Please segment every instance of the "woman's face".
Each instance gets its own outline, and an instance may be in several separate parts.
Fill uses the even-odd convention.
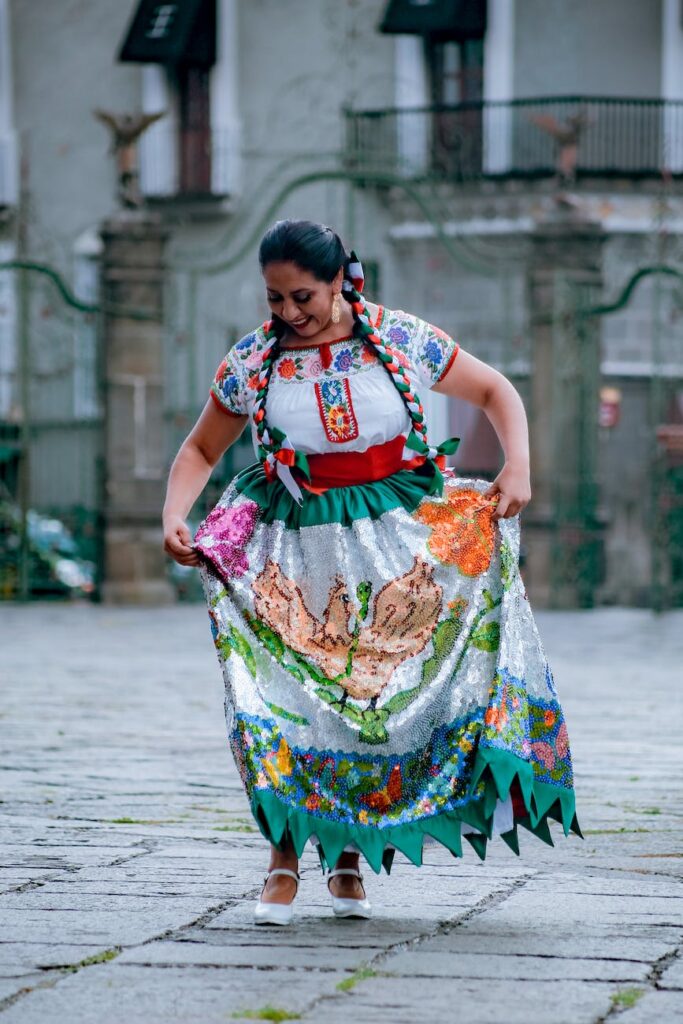
[[[330,324],[333,298],[340,290],[344,272],[341,268],[333,281],[329,283],[319,280],[308,271],[302,269],[296,263],[289,261],[268,263],[263,270],[268,302],[272,312],[288,324],[291,329],[303,337],[313,337]]]

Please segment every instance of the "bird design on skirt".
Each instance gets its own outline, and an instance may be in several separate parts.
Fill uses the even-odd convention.
[[[372,792],[359,797],[359,802],[374,810],[384,813],[394,804],[399,802],[403,794],[402,778],[400,765],[395,764],[390,773],[386,785]]]
[[[342,576],[335,576],[321,620],[307,609],[298,583],[284,575],[276,561],[269,558],[253,585],[255,615],[278,635],[286,646],[312,663],[354,699],[365,700],[379,697],[398,665],[424,651],[432,635],[442,607],[442,587],[433,579],[434,567],[417,555],[410,570],[384,584],[373,599],[370,612],[368,589],[368,613],[361,624],[362,611],[355,608]]]

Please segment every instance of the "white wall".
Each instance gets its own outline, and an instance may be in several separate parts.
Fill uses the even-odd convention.
[[[11,32],[9,0],[0,0],[0,205],[14,205],[18,198],[18,150],[14,119],[14,105],[11,42]]]
[[[663,99],[683,101],[683,33],[681,0],[662,0],[662,27],[661,95]],[[662,155],[664,166],[673,171],[683,171],[683,102],[681,105],[666,109],[664,113],[663,151]]]
[[[497,101],[509,102],[514,96],[514,58],[515,0],[488,0],[488,25],[485,39],[484,60],[484,100],[488,102]],[[484,117],[484,170],[489,173],[502,173],[511,165],[512,145],[512,120],[509,108],[487,108]]]

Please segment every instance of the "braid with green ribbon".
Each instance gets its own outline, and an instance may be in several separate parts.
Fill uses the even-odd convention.
[[[437,470],[445,469],[445,456],[456,452],[460,439],[452,438],[435,447],[430,446],[427,439],[424,411],[421,401],[395,351],[375,332],[362,290],[364,283],[362,266],[355,252],[351,251],[344,268],[345,273],[342,290],[353,311],[355,322],[354,334],[371,347],[389,375],[404,404],[412,422],[412,431],[406,442],[406,447],[418,454],[407,462],[404,468],[414,468],[428,460],[432,460]]]
[[[274,365],[280,353],[280,338],[275,321],[271,320],[263,325],[265,334],[266,346],[263,351],[254,405],[253,418],[255,424],[258,443],[258,452],[267,478],[271,481],[280,478],[287,489],[297,502],[301,505],[303,498],[302,492],[291,472],[293,466],[309,481],[310,473],[307,459],[304,453],[296,451],[281,430],[268,424],[266,416],[266,404],[268,391]]]

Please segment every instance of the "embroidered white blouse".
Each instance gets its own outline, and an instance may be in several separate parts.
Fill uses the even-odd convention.
[[[306,454],[340,451],[365,451],[370,447],[409,433],[410,420],[400,395],[374,352],[361,339],[348,337],[316,346],[283,349],[273,367],[267,398],[268,422],[282,430],[296,449]],[[459,350],[458,343],[445,332],[412,314],[380,307],[373,326],[395,353],[419,394],[420,388],[431,388],[447,374]],[[210,392],[217,405],[229,415],[251,415],[266,333],[261,326],[234,345],[218,367]],[[252,417],[252,437],[256,451],[256,433]]]

